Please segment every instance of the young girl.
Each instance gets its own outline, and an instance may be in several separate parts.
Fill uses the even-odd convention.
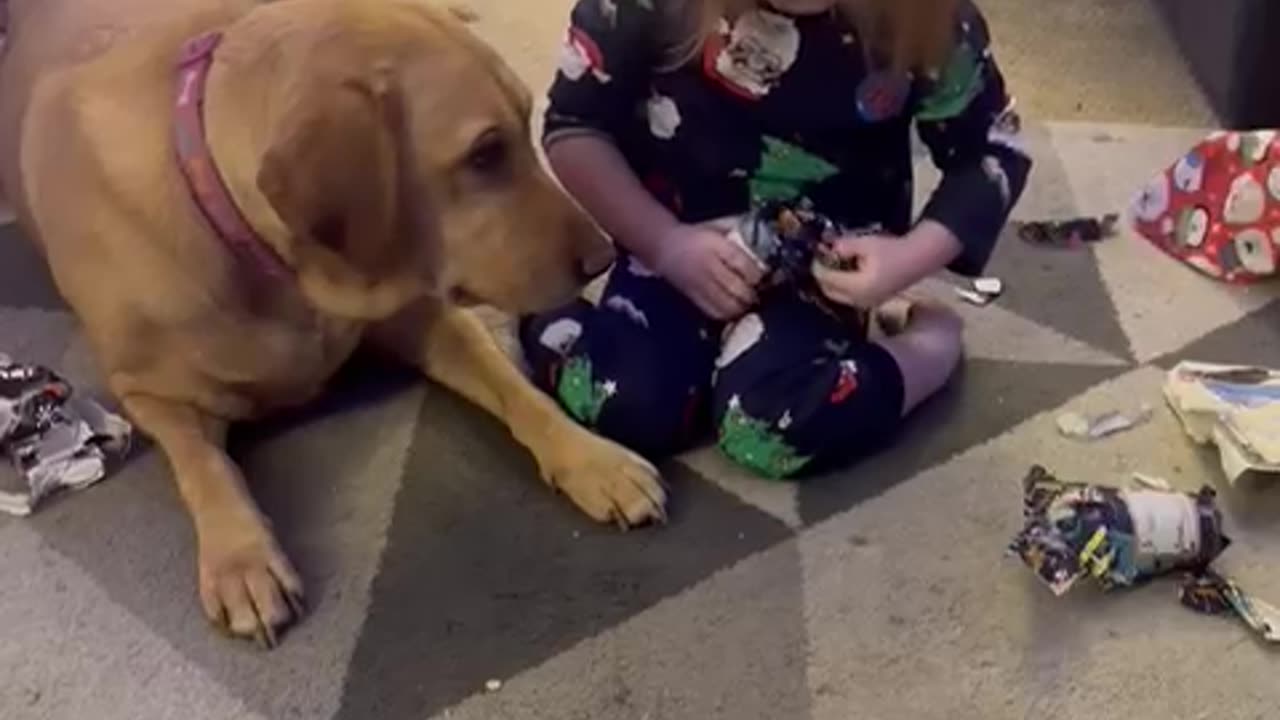
[[[786,477],[842,463],[885,446],[906,414],[943,386],[961,358],[961,322],[936,304],[917,304],[892,336],[870,341],[865,324],[827,306],[874,309],[944,266],[965,276],[980,273],[1026,180],[1031,164],[1016,144],[1016,116],[988,47],[987,25],[968,0],[578,0],[547,117],[544,144],[553,169],[568,190],[616,242],[620,256],[597,307],[584,302],[521,323],[521,341],[539,383],[582,423],[638,451],[658,458],[687,449],[714,428],[728,457],[765,477]],[[803,203],[853,231],[832,245],[846,271],[814,264],[817,294],[760,286],[765,271],[748,250],[726,233],[724,220],[774,202]],[[914,225],[910,131],[913,122],[944,176]]]

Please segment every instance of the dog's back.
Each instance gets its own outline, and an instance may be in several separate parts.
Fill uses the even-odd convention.
[[[255,0],[95,0],[8,0],[8,35],[0,68],[0,183],[8,200],[21,214],[25,208],[25,199],[19,171],[19,147],[24,124],[35,109],[31,104],[33,90],[40,81],[61,69],[94,59],[150,27],[188,23],[193,27],[235,17],[256,4]]]

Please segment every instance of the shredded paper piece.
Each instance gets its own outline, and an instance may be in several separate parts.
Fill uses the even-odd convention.
[[[988,277],[974,279],[969,286],[959,286],[955,288],[956,295],[961,299],[970,304],[980,307],[985,307],[1000,297],[1004,291],[1004,282],[998,278]]]
[[[1068,438],[1090,441],[1097,440],[1132,429],[1149,421],[1153,415],[1153,409],[1144,405],[1136,413],[1110,412],[1091,417],[1074,412],[1064,413],[1055,420],[1060,433]]]
[[[46,368],[15,363],[0,353],[0,453],[9,459],[16,470],[20,488],[0,488],[0,511],[19,516],[30,515],[44,499],[61,490],[81,490],[99,481],[107,474],[108,457],[126,454],[133,430],[127,421],[105,410],[90,399],[77,395],[66,381]]]
[[[1234,614],[1239,618],[1260,638],[1271,643],[1280,643],[1280,609],[1272,605],[1251,596],[1232,581],[1223,577],[1212,571],[1207,571],[1201,574],[1189,576],[1180,587],[1179,598],[1183,605],[1203,614],[1215,615]]]
[[[1213,444],[1218,449],[1223,470],[1228,480],[1233,483],[1249,472],[1280,473],[1280,371],[1274,369],[1193,362],[1182,362],[1168,373],[1164,389],[1166,400],[1190,438],[1200,444]]]

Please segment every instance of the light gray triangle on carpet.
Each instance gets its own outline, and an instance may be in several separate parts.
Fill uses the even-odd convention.
[[[1134,233],[1126,230],[1122,237],[1095,249],[1100,272],[1136,359],[1143,362],[1171,353],[1218,329],[1232,324],[1280,297],[1280,284],[1274,283],[1243,287],[1224,284],[1207,277],[1164,255]]]
[[[1209,129],[1164,127],[1118,123],[1055,122],[1047,124],[1051,150],[1064,168],[1077,212],[1084,215],[1099,215],[1126,210],[1131,202],[1157,172],[1175,162],[1208,134]]]
[[[422,401],[423,386],[375,379],[338,388],[304,417],[237,429],[234,456],[241,460],[252,489],[307,585],[309,612],[300,625],[285,636],[282,646],[268,654],[216,635],[203,617],[196,594],[195,557],[190,523],[175,494],[167,464],[156,449],[147,450],[119,472],[93,488],[53,504],[30,520],[48,544],[92,575],[105,593],[174,646],[191,668],[219,681],[229,693],[268,717],[330,718],[337,710],[350,655],[365,622],[370,584],[377,572],[394,503]]]
[[[1175,577],[1136,589],[1105,594],[1084,585],[1057,599],[1024,566],[1003,553],[1022,521],[1021,478],[1033,463],[1043,464],[1066,480],[1119,484],[1136,471],[1166,477],[1177,489],[1192,490],[1218,477],[1214,460],[1187,441],[1172,414],[1160,408],[1152,422],[1109,440],[1085,445],[1059,436],[1054,419],[1064,408],[1095,412],[1145,399],[1158,404],[1163,372],[1147,367],[1106,382],[805,532],[799,539],[805,563],[806,614],[812,651],[809,669],[816,720],[845,720],[854,707],[858,717],[930,720],[1011,720],[1025,718],[1213,717],[1229,702],[1233,717],[1264,717],[1275,708],[1274,657],[1236,620],[1196,615],[1178,604]],[[1273,570],[1280,539],[1274,520],[1280,485],[1227,490],[1220,485],[1231,531],[1237,540],[1218,565],[1261,597],[1280,597],[1280,577]],[[1236,506],[1269,507],[1269,521],[1254,512],[1250,521]]]
[[[0,586],[0,627],[4,627],[0,656],[0,717],[29,720],[133,720],[140,717],[156,720],[191,720],[195,718],[264,718],[198,666],[194,665],[143,621],[115,601],[91,575],[56,551],[29,525],[19,523],[0,530],[0,555],[3,559],[4,579]],[[174,602],[172,597],[159,597],[156,602]]]

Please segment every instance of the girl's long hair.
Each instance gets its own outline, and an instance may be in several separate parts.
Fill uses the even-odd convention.
[[[937,69],[945,62],[954,44],[954,26],[959,0],[837,0],[834,10],[844,15],[858,30],[863,51],[898,70],[927,72]],[[696,57],[721,18],[733,18],[758,6],[760,0],[667,0],[665,10],[668,35],[665,39],[665,65],[669,68],[679,67]]]

